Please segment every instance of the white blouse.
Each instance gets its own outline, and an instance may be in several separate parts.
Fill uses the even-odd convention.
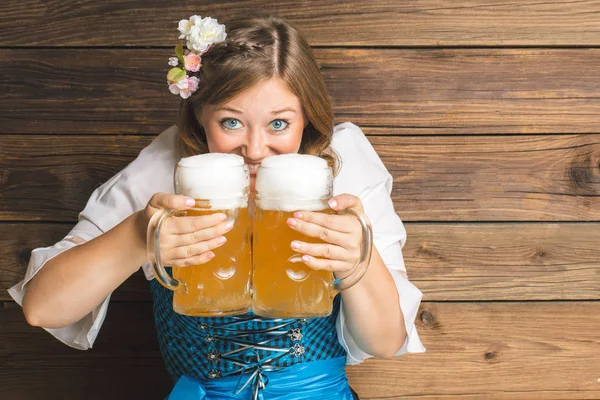
[[[422,292],[408,280],[401,250],[406,240],[406,231],[394,208],[390,195],[393,179],[361,129],[350,121],[335,126],[331,146],[339,155],[342,162],[339,174],[334,179],[333,194],[350,193],[360,198],[373,227],[374,244],[396,283],[408,338],[396,355],[412,352],[424,352],[425,348],[420,341],[414,322],[422,297]],[[33,249],[24,279],[7,291],[20,306],[28,283],[46,262],[67,249],[94,238],[109,230],[133,213],[144,208],[154,193],[161,192],[174,193],[173,175],[174,167],[181,157],[177,145],[177,126],[173,125],[159,135],[141,151],[136,159],[93,192],[84,209],[79,215],[78,222],[66,237],[52,246]],[[74,348],[84,350],[92,347],[107,313],[110,294],[104,302],[79,321],[60,329],[45,329],[59,340]],[[358,347],[346,326],[343,309],[341,307],[336,323],[339,342],[347,351],[347,364],[356,364],[371,356]],[[142,267],[147,280],[155,279],[147,262]]]

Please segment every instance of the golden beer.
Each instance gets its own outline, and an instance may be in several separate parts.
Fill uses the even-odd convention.
[[[293,216],[293,212],[274,210],[263,210],[257,207],[255,224],[254,228],[253,261],[254,268],[253,277],[254,298],[253,311],[258,315],[270,317],[313,317],[330,315],[332,308],[330,289],[333,279],[332,272],[324,270],[313,270],[301,261],[301,255],[290,247],[291,241],[296,240],[309,243],[318,243],[323,241],[300,234],[287,225],[287,219]],[[321,210],[326,213],[332,210]]]
[[[249,215],[247,207],[233,210],[217,210],[191,209],[186,212],[186,216],[199,216],[222,212],[235,221],[232,230],[225,234],[227,241],[221,246],[213,250],[215,257],[203,265],[198,265],[172,268],[173,277],[179,281],[185,282],[186,292],[175,291],[173,302],[175,311],[181,314],[192,316],[206,316],[243,314],[249,310],[252,302],[250,289],[251,269],[251,244],[250,240],[251,232]]]
[[[251,220],[248,213],[248,196],[250,188],[249,169],[241,156],[233,154],[209,153],[180,159],[175,169],[174,178],[175,193],[188,196],[196,199],[196,206],[181,213],[174,210],[161,210],[153,216],[148,226],[147,239],[148,256],[156,278],[165,287],[173,291],[173,308],[176,313],[192,316],[218,316],[248,313],[251,307]],[[159,240],[162,224],[166,218],[184,216],[203,216],[223,212],[230,222],[234,222],[233,228],[224,235],[227,240],[224,244],[212,250],[216,257],[203,264],[172,268],[172,276],[167,273],[162,262]]]
[[[361,223],[363,240],[360,259],[349,275],[342,279],[334,279],[333,272],[325,270],[313,270],[301,260],[302,255],[291,248],[291,242],[295,240],[307,243],[326,243],[319,239],[306,236],[288,226],[287,221],[295,211],[308,211],[335,214],[327,204],[333,193],[333,177],[332,170],[324,159],[315,156],[299,154],[285,154],[265,157],[257,170],[256,182],[253,251],[253,310],[256,315],[267,317],[292,318],[309,318],[331,315],[334,296],[342,290],[349,288],[362,278],[370,260],[372,241],[372,233],[370,223],[364,213],[349,209],[342,212],[354,215]]]

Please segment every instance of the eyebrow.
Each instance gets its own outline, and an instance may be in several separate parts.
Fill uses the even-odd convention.
[[[226,107],[217,107],[213,110],[216,111],[230,111],[236,113],[243,113],[242,111],[234,108]],[[287,111],[289,111],[295,113],[297,112],[291,107],[287,107],[277,110],[270,111],[272,115],[281,113]]]

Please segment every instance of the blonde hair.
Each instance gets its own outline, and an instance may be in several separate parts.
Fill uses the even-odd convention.
[[[299,98],[309,122],[303,132],[299,153],[314,155],[324,158],[337,174],[339,167],[339,157],[330,147],[333,132],[334,116],[330,99],[317,62],[311,48],[298,30],[288,20],[268,14],[255,14],[224,22],[228,38],[224,41],[213,44],[207,52],[202,55],[202,65],[197,76],[200,80],[199,89],[186,99],[181,100],[178,116],[179,135],[182,155],[187,156],[209,152],[205,131],[198,121],[197,116],[203,104],[222,105],[261,81],[270,79],[276,76],[282,79]]]

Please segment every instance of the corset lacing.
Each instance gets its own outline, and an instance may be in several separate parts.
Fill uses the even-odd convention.
[[[253,400],[259,399],[259,391],[265,388],[268,383],[268,377],[263,373],[279,371],[285,368],[271,365],[277,360],[287,355],[291,355],[298,358],[306,351],[300,342],[303,336],[301,328],[290,328],[295,324],[305,325],[307,319],[279,319],[275,318],[267,320],[275,325],[265,329],[243,330],[237,326],[252,322],[265,322],[263,318],[245,315],[230,317],[233,321],[217,324],[199,323],[198,327],[204,331],[210,329],[211,333],[204,340],[209,343],[215,343],[220,340],[238,346],[233,350],[223,353],[214,350],[208,353],[207,358],[215,364],[219,359],[228,361],[240,368],[224,373],[215,369],[211,370],[208,375],[209,380],[225,376],[240,374],[236,387],[236,394],[241,393],[248,385],[252,385]],[[286,336],[294,343],[291,347],[280,348],[268,344]],[[255,343],[250,340],[251,335],[264,334],[266,338]],[[261,350],[271,353],[262,359],[256,350]],[[242,378],[246,373],[250,375],[242,386]]]

